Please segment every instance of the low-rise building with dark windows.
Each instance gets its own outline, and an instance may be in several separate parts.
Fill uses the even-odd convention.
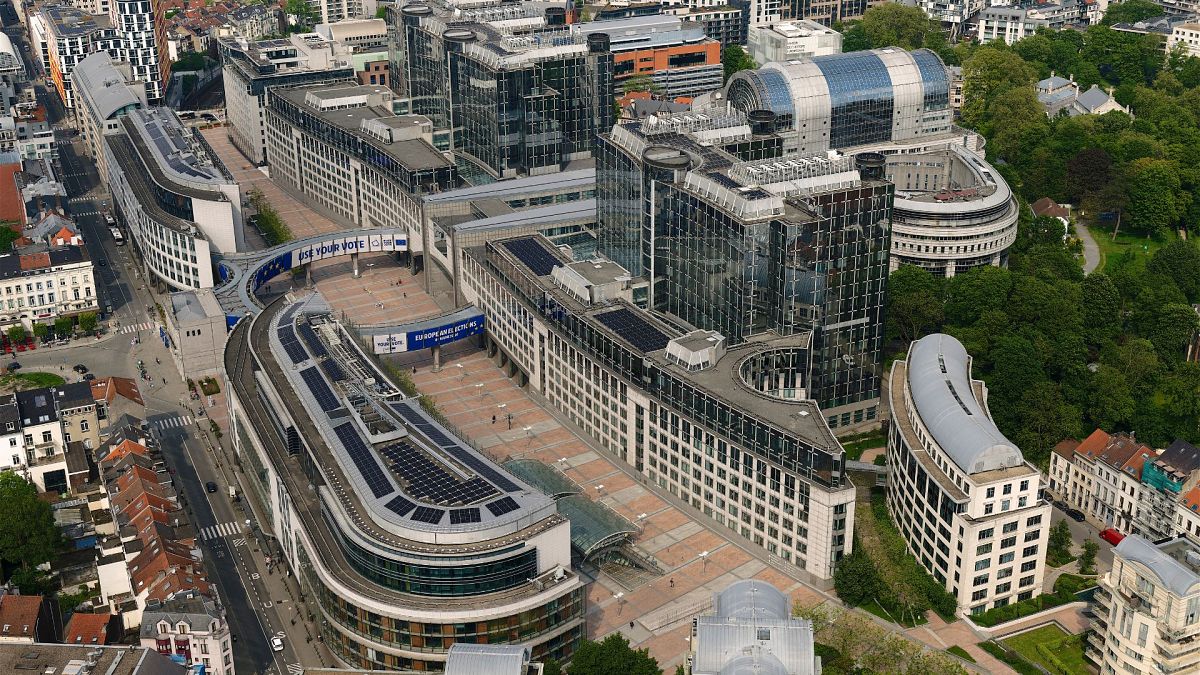
[[[357,346],[356,338],[331,318],[331,310],[316,294],[299,298],[281,298],[256,317],[241,321],[230,336],[225,358],[231,417],[229,435],[250,479],[245,488],[267,515],[259,525],[300,582],[307,611],[317,614],[322,639],[341,663],[356,669],[441,671],[455,643],[520,645],[533,660],[568,660],[585,634],[584,582],[572,569],[572,524],[557,512],[555,500],[522,482],[427,413],[415,398],[406,397]]]

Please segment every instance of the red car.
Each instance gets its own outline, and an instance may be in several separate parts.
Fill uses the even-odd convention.
[[[1115,546],[1119,544],[1126,536],[1122,534],[1117,530],[1113,528],[1108,528],[1101,531],[1099,535],[1105,541]]]

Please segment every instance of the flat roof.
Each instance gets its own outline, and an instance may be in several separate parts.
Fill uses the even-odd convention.
[[[310,94],[325,99],[349,97],[376,92],[387,88],[369,85],[349,86],[332,86],[324,84],[307,87],[273,89],[273,94],[332,125],[356,136],[388,155],[400,165],[414,171],[444,168],[454,166],[453,162],[422,139],[412,139],[388,142],[363,131],[361,127],[364,121],[377,120],[384,124],[391,124],[390,119],[400,118],[390,110],[379,106],[364,106],[331,110],[317,110],[308,105],[306,101]]]
[[[184,675],[184,668],[152,649],[125,645],[115,646],[94,645],[28,644],[2,643],[0,647],[0,672],[11,673],[44,673],[51,669],[64,672],[67,666],[85,664],[95,655],[96,664],[91,672],[107,675]]]

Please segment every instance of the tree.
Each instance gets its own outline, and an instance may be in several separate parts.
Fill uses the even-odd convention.
[[[985,313],[990,310],[998,310],[1005,307],[1012,287],[1012,276],[1009,270],[1000,267],[984,266],[956,275],[947,282],[945,314],[947,322],[962,326],[972,325]]]
[[[1034,89],[1026,87],[1015,87],[1000,92],[993,97],[987,109],[989,120],[998,120],[1004,123],[995,125],[991,137],[995,155],[1010,161],[1016,161],[1024,154],[1028,147],[1036,147],[1049,132],[1049,123]]]
[[[1101,362],[1122,374],[1129,385],[1135,392],[1146,393],[1145,388],[1156,379],[1160,370],[1160,363],[1153,345],[1149,340],[1138,338],[1130,338],[1118,344],[1111,344],[1101,352]]]
[[[885,325],[893,339],[899,339],[904,345],[940,327],[943,317],[943,303],[940,297],[941,280],[922,268],[911,265],[902,265],[888,277],[887,285],[887,309]]]
[[[619,633],[612,633],[601,641],[583,640],[574,655],[568,671],[569,675],[662,675],[657,660],[650,656],[647,649],[634,650],[630,647],[628,638]]]
[[[1176,240],[1156,251],[1147,264],[1147,271],[1171,277],[1189,301],[1194,301],[1200,298],[1200,249],[1193,242],[1186,240]]]
[[[7,471],[0,473],[0,560],[25,570],[29,570],[49,561],[62,549],[63,541],[61,533],[55,523],[49,503],[39,499],[36,488],[18,474]]]
[[[656,96],[662,94],[662,88],[654,82],[650,75],[642,73],[633,75],[627,78],[620,83],[625,94],[636,92],[642,92],[649,93]]]
[[[54,324],[54,333],[60,338],[70,335],[74,327],[74,321],[71,317],[61,316],[56,318]]]
[[[852,552],[841,559],[836,565],[834,575],[834,587],[839,599],[852,606],[867,604],[877,599],[884,587],[870,558],[859,546],[855,546]]]
[[[33,326],[33,334],[38,341],[44,341],[48,338],[50,331],[50,327],[48,324],[40,323],[35,323]]]
[[[1047,548],[1048,559],[1053,558],[1057,560],[1064,560],[1071,557],[1072,538],[1068,523],[1064,520],[1060,520],[1051,527],[1049,534]]]
[[[1096,570],[1095,571],[1096,554],[1099,548],[1097,543],[1093,540],[1089,539],[1082,544],[1082,552],[1079,558],[1079,567],[1081,574],[1088,575],[1095,574]]]
[[[1156,313],[1150,332],[1149,337],[1159,355],[1173,361],[1183,359],[1185,346],[1196,331],[1200,329],[1200,317],[1188,304],[1169,303]]]
[[[750,70],[758,68],[758,64],[752,59],[745,49],[737,45],[729,45],[724,48],[722,52],[722,60],[724,71],[724,81],[727,82],[736,73],[743,70]]]
[[[1069,197],[1079,203],[1086,197],[1098,194],[1111,178],[1112,162],[1112,157],[1102,149],[1093,147],[1081,150],[1075,154],[1067,164],[1066,189]]]
[[[1102,364],[1092,378],[1091,394],[1087,411],[1088,415],[1095,427],[1105,429],[1125,428],[1134,415],[1136,404],[1132,390],[1125,377],[1120,371]]]
[[[1122,324],[1120,315],[1121,303],[1120,293],[1110,277],[1102,273],[1093,273],[1084,279],[1081,290],[1081,303],[1084,338],[1089,344],[1098,345],[1111,339],[1121,332]]]
[[[920,7],[903,5],[899,3],[884,3],[868,9],[864,15],[861,23],[868,41],[872,48],[880,48],[894,46],[910,50],[925,46],[927,35],[940,29]]]
[[[7,331],[7,336],[10,342],[14,344],[21,344],[25,342],[28,336],[25,328],[21,324],[17,324],[10,327]]]
[[[562,668],[560,663],[555,659],[551,658],[547,658],[543,663],[542,675],[562,675]]]
[[[284,7],[284,12],[288,15],[294,18],[294,26],[291,26],[298,32],[303,32],[310,26],[312,21],[315,17],[314,9],[308,4],[307,0],[286,0]]]
[[[94,332],[97,326],[97,317],[95,313],[91,312],[86,312],[78,316],[78,326],[81,331],[87,334]]]
[[[1111,26],[1118,23],[1125,23],[1132,24],[1150,18],[1162,15],[1164,11],[1163,7],[1149,0],[1125,0],[1118,4],[1110,4],[1105,12],[1101,22],[1105,26]]]
[[[1132,162],[1127,172],[1129,205],[1129,224],[1138,231],[1155,236],[1163,236],[1172,228],[1179,214],[1176,198],[1181,186],[1179,168],[1171,161],[1158,159],[1142,158]]]
[[[979,128],[988,121],[987,111],[992,101],[1000,94],[1011,89],[1028,87],[1035,81],[1036,71],[1015,53],[988,45],[977,49],[963,64],[963,91],[962,122],[969,127]]]

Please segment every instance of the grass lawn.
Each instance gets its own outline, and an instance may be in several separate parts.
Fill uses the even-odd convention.
[[[1070,635],[1056,625],[1047,625],[1004,640],[1004,644],[1019,653],[1026,659],[1044,667],[1052,673],[1059,673],[1063,675],[1086,675],[1091,672],[1084,658],[1083,635]]]
[[[975,664],[976,660],[964,649],[957,645],[953,645],[946,649],[947,652],[964,659]]]
[[[1069,564],[1078,558],[1072,554],[1066,557],[1059,556],[1057,551],[1047,552],[1046,563],[1051,567],[1060,567]]]
[[[0,389],[14,391],[37,388],[62,386],[65,382],[64,378],[52,373],[40,372],[19,372],[5,375],[0,378]]]
[[[877,602],[871,602],[870,604],[861,606],[861,608],[885,620],[896,623],[907,628],[918,626],[927,623],[927,619],[922,614],[916,617],[916,622],[913,622],[911,616],[906,616],[900,617],[885,611]]]
[[[1131,248],[1136,254],[1147,258],[1164,245],[1175,239],[1174,233],[1161,241],[1141,235],[1123,232],[1119,232],[1114,242],[1112,238],[1113,223],[1102,226],[1088,226],[1100,250],[1100,262],[1096,270],[1098,272],[1103,271],[1109,257],[1119,257]]]
[[[847,459],[853,461],[859,460],[863,452],[868,449],[879,447],[884,447],[886,444],[886,438],[882,432],[876,431],[840,439],[846,451]]]

